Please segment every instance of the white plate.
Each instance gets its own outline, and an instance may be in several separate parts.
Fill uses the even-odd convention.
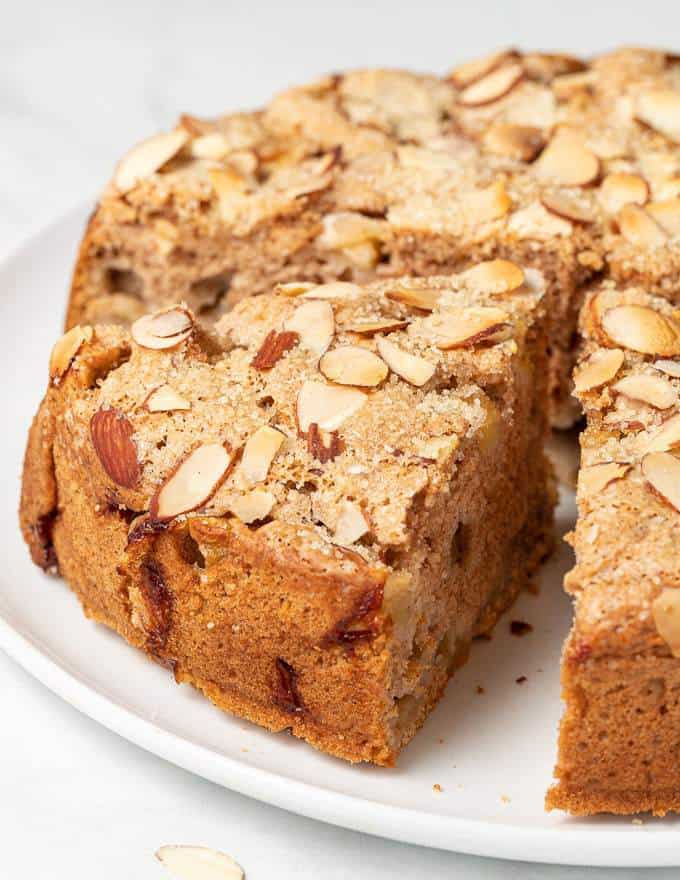
[[[0,265],[0,322],[3,344],[0,348],[0,410],[3,414],[0,527],[6,538],[0,581],[0,646],[56,693],[99,722],[152,752],[224,786],[307,816],[398,840],[474,854],[555,863],[624,866],[660,866],[678,864],[678,819],[650,820],[634,826],[629,819],[604,818],[577,820],[543,812],[543,793],[551,778],[560,709],[558,675],[560,646],[569,624],[570,607],[559,582],[571,559],[566,546],[544,571],[540,596],[524,595],[498,627],[492,641],[475,644],[470,661],[450,685],[445,698],[402,757],[396,770],[352,766],[327,757],[287,735],[273,735],[220,712],[188,686],[176,686],[170,675],[105,629],[86,620],[65,584],[42,575],[30,562],[16,523],[20,467],[27,427],[45,386],[48,352],[61,327],[67,283],[86,212],[78,210],[33,238]],[[513,618],[531,621],[535,631],[521,639],[508,635],[508,621]],[[559,512],[559,526],[565,531],[573,518],[573,499],[565,498]]]

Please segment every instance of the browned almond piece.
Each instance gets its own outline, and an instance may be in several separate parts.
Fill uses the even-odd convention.
[[[228,475],[234,457],[224,444],[214,442],[200,445],[186,456],[158,489],[151,500],[150,507],[150,516],[156,520],[167,520],[196,509],[209,500]]]
[[[329,380],[339,384],[366,387],[375,387],[384,381],[388,374],[388,368],[384,361],[374,353],[363,347],[351,345],[344,345],[333,349],[322,356],[319,362],[319,370]]]
[[[128,192],[137,186],[139,182],[149,177],[157,171],[178,153],[190,139],[187,130],[180,128],[171,132],[158,134],[138,144],[120,161],[114,176],[114,186],[123,194]]]
[[[411,354],[384,338],[379,338],[376,343],[378,351],[385,362],[393,372],[409,383],[417,387],[421,387],[429,381],[435,372],[435,366],[424,358]]]
[[[490,126],[483,135],[483,146],[490,152],[520,161],[528,162],[533,160],[545,146],[545,138],[541,129],[535,127],[501,122],[497,122]]]
[[[83,345],[91,340],[93,336],[93,330],[91,326],[76,325],[61,337],[54,346],[51,353],[49,365],[49,373],[54,385],[58,385],[60,380],[66,373]]]
[[[282,358],[285,353],[295,347],[298,343],[300,338],[297,333],[290,331],[277,332],[276,330],[271,330],[265,338],[260,348],[251,362],[251,366],[255,369],[261,371],[266,371],[272,369],[275,364]]]
[[[161,350],[174,347],[188,339],[194,328],[192,315],[182,306],[174,306],[142,317],[135,321],[131,328],[131,334],[134,341],[142,347],[155,350]]]
[[[155,854],[156,858],[176,877],[180,880],[243,880],[244,872],[235,860],[221,852],[198,846],[174,845],[167,845],[160,848]]]
[[[680,361],[661,359],[654,362],[654,368],[674,378],[680,378]]]
[[[443,350],[472,346],[480,344],[495,344],[508,338],[512,329],[507,320],[509,316],[507,312],[493,307],[471,307],[463,309],[451,309],[430,319],[424,319],[422,324],[433,332],[436,346]],[[426,320],[430,322],[427,326]]]
[[[576,93],[591,89],[594,85],[596,81],[596,75],[594,71],[584,71],[580,72],[567,73],[557,76],[552,83],[552,88],[555,95],[558,99],[566,100]]]
[[[498,68],[507,62],[516,59],[517,53],[513,50],[501,50],[480,59],[475,59],[457,66],[449,73],[449,79],[459,88],[463,88],[472,84]]]
[[[369,527],[363,513],[358,505],[349,501],[345,501],[342,506],[336,522],[335,528],[332,540],[336,544],[343,546],[349,546],[353,544],[369,531]]]
[[[365,393],[355,388],[333,386],[307,379],[302,386],[297,398],[297,418],[299,430],[303,434],[307,433],[310,425],[314,423],[322,430],[331,432],[339,428],[346,419],[358,412],[368,399]]]
[[[255,489],[250,492],[232,499],[229,504],[230,511],[243,523],[248,524],[265,519],[270,513],[276,502],[274,495],[267,491],[262,489]]]
[[[680,415],[675,415],[668,419],[652,437],[645,447],[645,452],[649,453],[656,452],[667,452],[676,449],[680,447]]]
[[[653,452],[644,456],[641,463],[642,473],[654,492],[678,512],[680,512],[680,460],[668,452]]]
[[[117,484],[126,488],[132,488],[137,485],[140,475],[140,467],[137,456],[137,448],[132,438],[133,426],[124,414],[115,408],[99,409],[92,417],[90,423],[90,433],[94,449],[105,472]]]
[[[633,203],[639,205],[643,205],[648,201],[650,193],[649,187],[646,181],[638,175],[620,172],[607,175],[600,186],[599,193],[599,198],[605,209],[612,214],[618,213],[626,204]]]
[[[625,239],[634,245],[645,248],[654,248],[664,246],[668,240],[668,236],[664,229],[651,215],[645,208],[632,204],[627,204],[617,214],[616,219],[621,233]]]
[[[386,298],[412,308],[416,308],[425,311],[431,311],[435,309],[438,301],[442,294],[441,290],[422,288],[415,288],[397,287],[385,293]]]
[[[273,460],[285,439],[285,434],[267,425],[257,429],[245,444],[239,468],[240,472],[251,482],[255,483],[265,481]]]
[[[521,63],[512,61],[492,71],[463,89],[458,98],[459,103],[466,107],[478,107],[492,103],[506,96],[524,77],[524,70]]]
[[[582,137],[573,130],[560,127],[536,162],[535,167],[539,176],[563,186],[584,186],[592,183],[598,178],[600,171],[600,161],[596,155],[585,146]]]
[[[227,138],[220,132],[211,132],[199,136],[193,139],[190,144],[189,150],[192,157],[202,159],[209,159],[218,161],[224,158],[231,150],[231,145]]]
[[[614,378],[624,361],[624,352],[620,349],[608,349],[596,352],[581,364],[574,374],[574,389],[579,393],[587,392],[602,386]]]
[[[660,636],[668,646],[674,658],[680,657],[680,589],[665,586],[657,598],[652,602],[652,614],[657,631]]]
[[[489,187],[469,193],[460,205],[465,221],[470,225],[474,226],[490,222],[506,215],[512,207],[512,199],[508,194],[503,180],[498,180]]]
[[[555,77],[569,73],[582,72],[586,66],[582,60],[570,55],[558,53],[531,52],[523,55],[522,62],[529,77],[548,84],[553,81]]]
[[[373,336],[378,333],[385,334],[391,333],[406,328],[409,322],[408,321],[392,319],[384,319],[382,320],[359,322],[347,325],[341,328],[344,332],[350,332],[365,336]]]
[[[169,385],[165,384],[153,389],[147,397],[145,402],[145,406],[148,411],[153,413],[157,412],[184,411],[191,409],[191,402],[179,394]]]
[[[595,216],[589,205],[585,204],[569,194],[560,192],[554,192],[550,193],[544,193],[541,197],[541,202],[545,208],[553,214],[575,223],[586,224],[594,221]]]
[[[296,282],[279,283],[275,285],[273,292],[276,294],[293,298],[297,297],[313,288],[319,286],[309,282]]]
[[[344,451],[344,443],[337,431],[324,431],[320,430],[318,424],[314,422],[309,425],[307,433],[307,447],[310,455],[318,460],[323,464],[333,460]]]
[[[672,198],[647,204],[646,210],[671,237],[680,236],[680,198]]]
[[[669,381],[657,376],[646,374],[632,374],[623,378],[612,386],[613,391],[633,400],[639,401],[661,410],[667,409],[678,403],[678,392]]]
[[[636,106],[636,118],[652,128],[675,142],[680,144],[680,91],[669,89],[655,89],[643,92],[638,95]]]
[[[284,324],[285,331],[296,333],[299,337],[301,346],[318,356],[322,355],[332,342],[335,332],[335,324],[333,308],[330,303],[322,300],[313,300],[300,305],[291,317]]]
[[[316,240],[319,246],[330,249],[343,249],[367,242],[378,241],[385,235],[387,224],[383,221],[355,212],[338,212],[326,216],[323,220],[323,230]]]
[[[471,288],[477,291],[492,293],[505,293],[518,289],[524,284],[525,278],[524,270],[511,261],[501,259],[482,262],[459,274],[458,278]]]
[[[324,284],[314,285],[302,293],[301,297],[305,299],[326,300],[352,300],[361,295],[362,289],[359,285],[349,282],[329,282]]]
[[[631,470],[631,465],[627,463],[617,462],[606,462],[581,468],[578,478],[578,488],[580,494],[593,495],[597,494],[605,489],[612,483],[624,477]]]
[[[680,326],[654,310],[645,306],[632,304],[618,306],[604,312],[601,319],[602,329],[608,338],[617,345],[640,353],[668,357],[680,355]]]

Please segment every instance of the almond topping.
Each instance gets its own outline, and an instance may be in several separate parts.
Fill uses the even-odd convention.
[[[675,142],[680,144],[680,91],[668,89],[659,89],[641,93],[637,98],[636,118]]]
[[[348,282],[331,282],[323,284],[310,286],[308,289],[301,293],[302,298],[306,299],[325,300],[352,300],[361,295],[362,289],[359,285]]]
[[[346,500],[343,504],[337,519],[333,537],[333,543],[343,546],[349,546],[353,544],[369,531],[369,526],[360,508],[355,504]]]
[[[267,491],[262,489],[255,489],[248,493],[234,498],[230,501],[229,506],[230,511],[241,521],[246,524],[265,519],[270,513],[276,502],[274,495]]]
[[[211,498],[228,475],[233,459],[231,452],[222,443],[209,443],[198,446],[184,458],[155,493],[150,504],[150,516],[156,520],[167,520],[196,509]]]
[[[117,409],[99,409],[92,417],[90,423],[90,431],[93,447],[104,470],[115,483],[126,488],[134,488],[138,482],[140,475],[140,467],[137,457],[137,448],[132,438],[133,426],[125,415]]]
[[[350,332],[365,336],[372,336],[379,333],[388,334],[406,328],[409,322],[395,319],[384,319],[381,320],[361,322],[347,325],[341,328],[344,332]]]
[[[489,127],[486,131],[483,138],[484,147],[490,152],[520,161],[528,162],[533,160],[545,146],[545,140],[541,129],[532,126],[518,125],[508,123],[498,122]]]
[[[335,459],[344,450],[344,444],[337,431],[321,431],[316,423],[311,423],[307,435],[307,445],[309,453],[312,457],[318,459],[322,464]]]
[[[90,342],[93,336],[93,330],[91,326],[76,325],[61,337],[54,346],[51,353],[49,365],[49,373],[54,385],[58,385],[60,380],[66,373],[79,352],[83,344]]]
[[[298,334],[294,332],[278,332],[272,329],[265,338],[259,350],[251,362],[251,366],[258,371],[266,371],[272,369],[275,364],[282,358],[285,353],[295,347],[298,343],[300,338]]]
[[[607,462],[581,468],[578,478],[578,486],[580,494],[594,495],[600,493],[612,483],[624,477],[631,468],[630,464],[619,462]]]
[[[650,203],[646,207],[647,211],[668,234],[673,237],[680,236],[680,198],[674,198]]]
[[[442,294],[441,290],[422,288],[413,288],[399,287],[394,289],[386,291],[385,295],[387,299],[398,302],[409,307],[420,309],[424,311],[433,311],[436,307],[438,301]]]
[[[507,95],[524,77],[524,71],[522,65],[516,62],[512,62],[489,73],[466,87],[459,95],[459,103],[466,107],[476,107],[486,105],[496,101]]]
[[[613,391],[633,400],[640,401],[660,410],[668,409],[678,403],[678,394],[675,388],[666,380],[656,376],[646,374],[628,375],[611,387]]]
[[[607,211],[612,214],[618,213],[626,204],[633,203],[639,205],[643,205],[648,201],[650,192],[647,182],[640,176],[628,173],[615,173],[607,175],[600,186],[599,193],[600,200]]]
[[[574,386],[576,391],[580,393],[586,392],[600,387],[614,378],[624,361],[624,352],[620,349],[606,349],[594,353],[586,360],[582,364],[574,373]]]
[[[374,353],[363,347],[351,345],[344,345],[336,348],[323,355],[319,362],[319,370],[328,379],[339,384],[366,387],[374,387],[382,383],[388,375],[388,368],[384,361]]]
[[[240,866],[229,856],[217,851],[203,847],[175,845],[167,845],[160,848],[155,854],[157,859],[180,880],[243,880],[244,873]]]
[[[632,203],[624,206],[617,215],[616,219],[621,233],[625,239],[634,245],[646,248],[655,248],[665,245],[668,237],[665,231],[646,209]]]
[[[569,98],[576,93],[588,90],[595,84],[596,79],[596,75],[594,71],[582,71],[584,72],[567,73],[557,76],[552,83],[552,88],[555,95],[558,99],[565,100]]]
[[[653,367],[658,370],[674,378],[680,378],[680,362],[672,360],[662,359],[654,362]]]
[[[240,472],[252,483],[263,482],[266,478],[273,460],[285,439],[285,434],[269,426],[262,426],[255,431],[245,444],[239,468]]]
[[[664,588],[660,594],[652,603],[652,614],[657,631],[660,636],[668,646],[674,657],[680,657],[680,590],[676,588]]]
[[[508,338],[511,333],[511,327],[507,320],[509,316],[507,312],[493,307],[471,307],[464,309],[450,310],[423,320],[423,326],[435,333],[437,347],[444,350],[472,346],[479,344],[495,344]]]
[[[155,350],[160,350],[174,347],[188,339],[194,328],[192,315],[184,308],[180,306],[173,306],[139,318],[131,327],[131,334],[134,341],[142,347]]]
[[[384,338],[379,338],[376,343],[379,354],[392,371],[406,381],[417,387],[425,385],[431,378],[435,371],[435,366],[424,358],[411,354]]]
[[[149,177],[157,171],[171,159],[182,149],[189,139],[189,133],[183,129],[178,129],[171,132],[158,134],[138,144],[122,159],[117,168],[114,177],[114,183],[119,192],[124,194],[133,189],[142,180]]]
[[[667,452],[652,452],[643,458],[641,464],[643,474],[653,491],[677,511],[680,512],[680,460]]]
[[[335,331],[334,313],[331,304],[322,300],[306,302],[298,307],[292,316],[285,322],[284,327],[286,331],[298,334],[301,346],[319,356],[323,354],[332,342]]]
[[[321,430],[332,431],[337,430],[345,420],[355,414],[365,403],[368,397],[365,393],[354,388],[333,386],[307,379],[302,386],[297,399],[297,417],[299,430],[302,434],[306,434],[311,424],[315,422]]]
[[[645,354],[672,357],[680,354],[680,327],[651,308],[638,305],[621,305],[606,311],[601,320],[603,331],[611,341],[620,346]]]
[[[293,281],[295,282],[280,283],[276,284],[273,290],[274,293],[280,295],[293,298],[297,297],[313,288],[319,286],[310,282],[303,282]]]
[[[676,449],[680,446],[680,415],[675,415],[668,419],[662,426],[653,436],[645,448],[645,452],[649,453],[656,452],[667,452]]]
[[[552,213],[560,217],[576,223],[586,224],[593,222],[595,218],[594,214],[588,205],[581,202],[576,198],[567,194],[559,192],[544,193],[541,198],[541,202],[546,209]]]
[[[210,132],[194,139],[190,145],[190,152],[192,157],[202,159],[209,159],[217,161],[221,160],[230,152],[231,148],[230,144],[226,137],[219,132]]]
[[[485,189],[469,193],[460,205],[465,221],[472,226],[490,222],[506,215],[512,207],[512,200],[506,190],[504,180],[499,180]]]
[[[477,291],[499,294],[509,292],[520,288],[524,283],[525,278],[524,271],[514,263],[502,258],[483,262],[459,274],[458,278],[471,288]]]
[[[191,409],[191,403],[179,394],[169,385],[165,384],[153,389],[147,397],[145,403],[146,409],[150,412],[167,412],[180,410],[185,411]]]
[[[586,148],[580,136],[575,132],[567,128],[560,128],[545,149],[535,164],[539,176],[564,186],[584,186],[595,181],[600,174],[600,162],[597,156]]]
[[[513,60],[517,54],[514,50],[501,50],[483,58],[471,60],[460,65],[453,69],[449,75],[449,78],[457,88],[463,88],[472,84],[498,68],[507,62]]]

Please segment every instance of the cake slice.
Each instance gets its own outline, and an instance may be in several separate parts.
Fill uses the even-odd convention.
[[[574,623],[562,654],[563,695],[566,705],[560,733],[556,784],[549,792],[546,805],[576,814],[652,812],[659,814],[680,809],[680,771],[678,764],[680,720],[680,457],[680,322],[669,302],[636,288],[618,288],[610,281],[590,294],[580,319],[585,348],[574,381],[588,421],[581,439],[582,463],[578,484],[578,521],[572,537],[577,563],[564,582],[575,601]]]
[[[242,300],[207,336],[184,305],[141,317],[130,328],[76,325],[58,342],[52,355],[50,387],[31,430],[25,462],[21,514],[23,532],[37,565],[58,569],[82,602],[86,615],[111,627],[224,709],[275,731],[289,729],[321,750],[345,759],[391,765],[436,703],[454,669],[466,659],[473,636],[486,632],[529,579],[549,547],[553,493],[542,449],[546,428],[546,323],[543,280],[538,272],[494,261],[452,278],[402,279],[369,285],[288,283],[272,293]]]

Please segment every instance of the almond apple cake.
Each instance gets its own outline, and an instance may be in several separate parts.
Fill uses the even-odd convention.
[[[680,811],[680,549],[680,325],[677,314],[666,300],[633,287],[625,288],[608,281],[588,297],[580,321],[584,341],[581,362],[575,374],[575,387],[587,415],[587,427],[581,438],[582,465],[578,481],[579,518],[571,539],[576,553],[576,566],[566,578],[566,587],[575,599],[575,621],[563,652],[562,679],[566,707],[560,734],[556,786],[548,793],[547,804],[576,814]]]
[[[461,66],[442,78],[398,71],[364,70],[333,76],[279,95],[263,111],[229,115],[210,122],[184,115],[175,129],[139,144],[120,162],[86,230],[73,280],[67,325],[113,321],[129,324],[147,310],[183,299],[201,320],[213,322],[242,297],[291,280],[364,282],[382,277],[456,272],[476,261],[499,257],[541,269],[548,282],[547,299],[550,318],[552,424],[567,427],[578,412],[568,392],[578,310],[585,285],[604,272],[622,281],[636,281],[665,296],[675,297],[680,260],[680,176],[678,172],[680,129],[680,65],[676,56],[657,51],[625,48],[586,62],[569,56],[508,50]]]
[[[178,682],[190,682],[225,710],[276,731],[288,729],[323,751],[345,759],[391,765],[439,698],[453,670],[465,660],[473,636],[486,632],[525,584],[550,546],[553,492],[542,448],[547,426],[545,282],[539,272],[499,260],[479,264],[458,275],[427,279],[405,278],[371,283],[287,281],[268,294],[243,299],[207,333],[186,305],[171,306],[136,320],[131,327],[76,325],[56,344],[51,358],[49,388],[32,427],[25,460],[21,513],[22,530],[37,565],[59,569],[91,618],[107,625],[173,671]]]

